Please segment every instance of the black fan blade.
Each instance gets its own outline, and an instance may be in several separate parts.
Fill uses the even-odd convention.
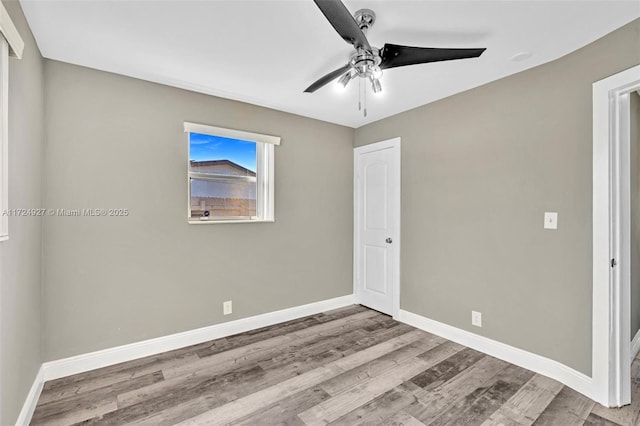
[[[385,44],[380,54],[382,61],[380,65],[382,69],[418,64],[478,57],[487,49],[484,48],[468,49],[460,48],[449,49],[443,48],[426,48],[396,45],[392,44]]]
[[[348,71],[352,65],[348,64],[340,68],[327,74],[319,79],[307,88],[304,92],[309,93],[313,93],[318,89],[329,83]]]
[[[364,34],[344,4],[339,0],[313,0],[333,27],[343,39],[357,48],[362,47],[371,53],[371,48]]]

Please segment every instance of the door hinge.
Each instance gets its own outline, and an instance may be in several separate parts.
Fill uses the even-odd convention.
[[[611,265],[612,269],[613,267],[617,266],[617,263],[614,257],[613,259],[612,257],[611,261]]]

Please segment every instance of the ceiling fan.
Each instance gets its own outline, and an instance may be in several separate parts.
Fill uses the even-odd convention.
[[[366,37],[367,32],[374,24],[376,16],[372,10],[366,9],[360,9],[352,16],[344,4],[339,0],[313,0],[333,27],[346,42],[354,46],[355,50],[351,54],[349,62],[345,65],[323,76],[308,87],[304,92],[312,93],[339,77],[338,83],[344,87],[353,79],[357,77],[370,80],[374,93],[379,93],[382,89],[380,81],[383,69],[434,62],[478,57],[487,49],[483,48],[466,49],[462,48],[428,48],[405,46],[387,43],[380,49],[371,46]]]

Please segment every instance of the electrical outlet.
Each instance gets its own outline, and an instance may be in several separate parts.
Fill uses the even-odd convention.
[[[223,315],[228,315],[232,313],[232,301],[227,301],[223,302]]]
[[[473,311],[472,312],[472,325],[479,327],[482,327],[482,316],[481,312]]]

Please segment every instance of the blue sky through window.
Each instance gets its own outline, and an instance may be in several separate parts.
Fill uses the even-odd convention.
[[[256,143],[248,141],[196,133],[190,133],[190,160],[198,161],[215,160],[220,160],[224,159],[229,160],[246,168],[252,171],[256,172]]]

